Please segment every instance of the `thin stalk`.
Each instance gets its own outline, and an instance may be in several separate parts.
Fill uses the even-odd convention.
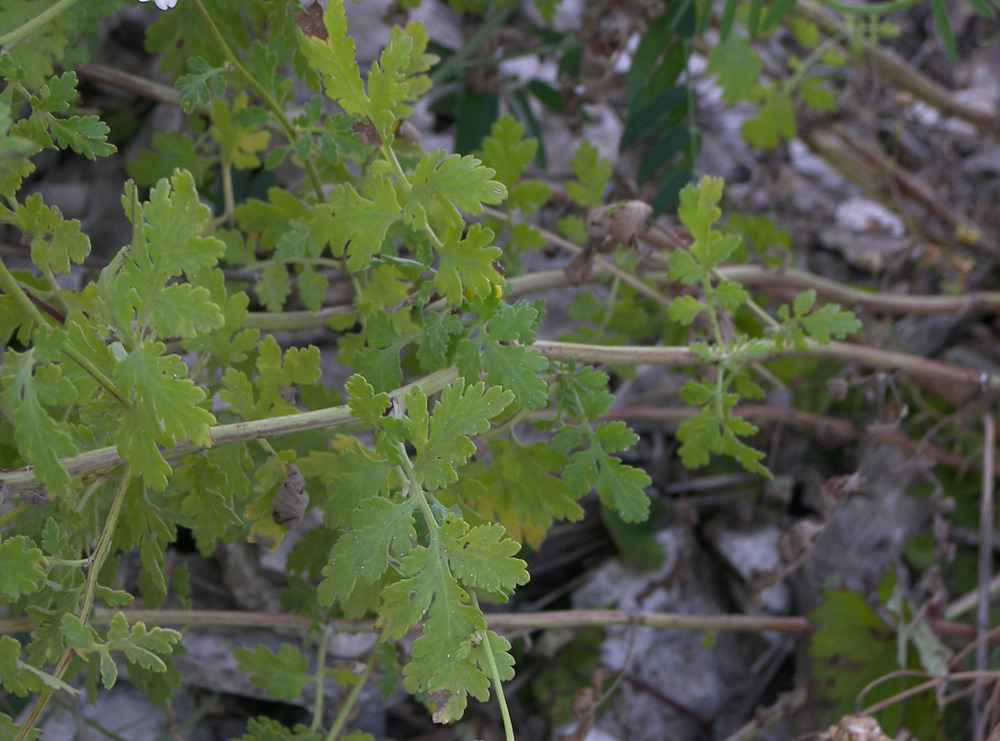
[[[19,284],[0,259],[0,287],[6,291],[39,326],[45,326],[49,324],[39,309],[24,292]],[[62,351],[66,356],[76,363],[93,378],[114,398],[126,409],[130,407],[127,401],[118,393],[114,383],[106,374],[91,363],[89,359],[81,355],[72,348],[64,344]]]
[[[373,647],[366,662],[364,670],[355,683],[340,709],[336,718],[330,730],[324,738],[324,741],[335,741],[338,737],[356,704],[361,692],[365,686],[373,670],[376,652]]]
[[[271,111],[290,145],[297,140],[297,133],[295,129],[287,118],[284,110],[271,95],[269,91],[253,77],[230,47],[216,25],[201,0],[192,0],[227,60]],[[304,165],[312,186],[319,202],[324,202],[325,198],[317,172],[311,161],[306,157]]]
[[[978,556],[978,590],[979,602],[977,606],[976,623],[978,645],[976,646],[974,665],[976,671],[985,672],[989,647],[983,638],[990,629],[989,610],[989,584],[992,578],[992,549],[994,514],[994,454],[996,435],[995,421],[992,414],[984,414],[983,419],[983,470],[981,483],[980,540]],[[982,725],[979,721],[985,710],[985,687],[978,686],[972,701],[973,726],[976,730],[977,741],[984,737]]]
[[[315,694],[313,706],[313,717],[310,727],[311,732],[316,733],[319,729],[322,721],[324,692],[325,666],[327,645],[333,631],[331,626],[324,625],[321,635],[317,653],[314,682],[315,686]]]
[[[901,371],[918,380],[947,384],[982,393],[1000,390],[1000,376],[913,355],[832,340],[827,346],[809,341],[805,350],[791,349],[756,359],[762,362],[784,356],[806,356],[851,363],[887,371]],[[704,366],[704,361],[688,347],[604,346],[536,340],[533,346],[550,360],[571,361],[627,366],[634,365]],[[342,406],[279,417],[214,426],[208,430],[213,446],[333,427],[352,420],[349,407]],[[122,463],[115,447],[106,447],[60,460],[70,475],[79,476],[109,469]],[[402,397],[415,385],[420,385],[428,394],[441,389],[457,377],[456,369],[447,367],[390,393],[394,397]],[[39,484],[33,468],[24,468],[0,471],[0,487],[11,487],[18,491]],[[162,451],[165,458],[176,458],[205,448],[189,440]]]
[[[204,446],[189,440],[161,451],[165,458],[172,459],[218,445],[270,438],[295,433],[329,428],[354,421],[348,405],[334,407],[274,418],[219,425],[209,428],[210,446]],[[123,463],[114,445],[59,460],[70,476],[81,476],[111,469]],[[403,399],[411,388],[419,385],[428,395],[440,390],[457,378],[457,370],[453,368],[439,370],[389,393],[390,397]],[[11,470],[0,470],[0,489],[10,487],[14,492],[39,485],[39,481],[33,467],[27,466]]]
[[[59,15],[71,8],[79,0],[59,0],[23,24],[0,36],[0,53],[8,51],[14,45],[36,31]]]
[[[876,2],[868,4],[842,2],[838,0],[821,0],[822,4],[831,9],[844,14],[853,15],[876,16],[893,14],[904,10],[921,3],[924,0],[891,0],[887,2]]]
[[[86,574],[83,597],[78,617],[82,623],[88,624],[92,610],[99,573],[110,551],[112,536],[116,527],[132,477],[131,467],[126,465],[112,503],[111,509],[106,520]],[[25,741],[54,694],[51,689],[40,693],[27,718],[16,736],[15,741]],[[74,649],[66,648],[55,666],[51,676],[57,679],[62,679],[76,653]]]
[[[438,67],[430,76],[432,83],[438,85],[449,80],[453,71],[460,69],[464,66],[466,61],[496,28],[500,26],[507,17],[517,6],[516,0],[506,0],[496,6],[484,22],[459,50]]]
[[[488,631],[481,631],[480,635],[483,642],[492,680],[494,685],[494,690],[501,713],[505,734],[505,741],[515,741],[513,727],[503,688],[502,683],[489,640]],[[477,597],[472,593],[472,605],[481,612]]]
[[[598,266],[603,270],[617,277],[641,293],[665,306],[669,306],[671,301],[635,276],[601,257],[595,256],[593,262],[594,266]],[[536,230],[548,241],[554,245],[561,247],[575,254],[583,253],[583,248],[553,232],[536,226]],[[484,205],[484,214],[500,220],[507,220],[507,215],[502,212]]]
[[[625,625],[659,629],[740,632],[775,631],[785,633],[810,632],[814,627],[805,616],[763,616],[735,614],[724,615],[714,614],[708,615],[619,610],[558,610],[548,612],[484,615],[488,628],[498,633],[508,633],[563,628],[574,629]],[[314,621],[302,615],[218,610],[113,609],[94,608],[90,624],[96,627],[105,626],[120,611],[131,621],[161,627],[176,626],[182,628],[204,627],[267,628],[308,631],[315,627]],[[375,620],[327,619],[323,624],[343,633],[369,633],[375,630]],[[38,626],[36,620],[30,617],[0,618],[0,635],[29,632]],[[960,632],[972,626],[934,619],[932,625],[936,631]],[[411,631],[421,630],[420,623],[411,626]]]

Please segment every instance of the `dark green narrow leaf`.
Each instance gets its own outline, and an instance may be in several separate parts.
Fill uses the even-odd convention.
[[[538,122],[532,110],[524,89],[518,89],[513,92],[509,99],[512,108],[516,110],[518,119],[523,122],[528,136],[536,139],[538,143],[534,159],[536,166],[543,170],[547,169],[547,152],[542,132]],[[529,91],[539,97],[531,85],[537,81],[530,81],[527,86]],[[539,87],[548,88],[544,84],[539,82]]]
[[[662,124],[662,119],[666,116],[676,107],[687,100],[687,91],[685,85],[675,85],[659,95],[650,103],[628,119],[619,144],[619,151],[622,151],[643,136],[655,135]]]
[[[457,111],[457,116],[454,145],[455,151],[461,154],[468,154],[480,148],[483,139],[489,135],[492,126],[499,114],[499,101],[496,96],[477,93],[470,88],[464,87],[458,100]]]
[[[641,184],[651,179],[662,166],[676,153],[687,148],[690,142],[690,135],[688,125],[685,121],[670,129],[652,146],[647,151],[639,165],[637,172],[637,181]]]
[[[795,0],[772,0],[761,24],[761,32],[766,33],[778,26],[795,4]]]
[[[968,0],[969,5],[977,15],[992,20],[995,18],[995,10],[984,0]]]
[[[739,0],[726,0],[720,24],[720,35],[719,42],[722,43],[727,39],[732,28]]]
[[[957,59],[957,51],[954,36],[951,28],[946,6],[942,0],[930,0],[931,9],[934,22],[950,60],[953,62]]]
[[[659,214],[673,207],[678,202],[678,194],[683,187],[694,179],[694,173],[689,167],[674,171],[667,175],[659,182],[657,194],[650,205],[654,208],[654,213]]]
[[[712,15],[712,11],[714,7],[714,0],[707,0],[702,4],[701,13],[698,18],[697,27],[697,34],[699,37],[703,36],[711,20]]]
[[[656,62],[661,56],[671,43],[670,16],[666,15],[650,24],[646,32],[640,41],[633,56],[631,65],[625,79],[626,101],[629,108],[634,105],[647,80]]]
[[[762,8],[762,0],[751,0],[747,23],[747,28],[749,36],[751,40],[755,39],[759,31]]]

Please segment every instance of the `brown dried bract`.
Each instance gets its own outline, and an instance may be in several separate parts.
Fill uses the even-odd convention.
[[[353,132],[364,145],[380,147],[382,143],[381,137],[373,124],[367,120],[355,122],[352,128]]]
[[[328,34],[323,19],[323,8],[320,3],[315,1],[303,10],[294,14],[293,19],[306,35],[324,40],[328,40]]]
[[[821,741],[893,741],[881,729],[876,719],[869,716],[844,716],[836,726],[831,726],[829,731],[820,736]]]
[[[272,517],[275,523],[288,527],[292,527],[301,521],[308,505],[308,495],[305,491],[305,479],[297,467],[289,464],[286,468],[286,480],[272,502]]]

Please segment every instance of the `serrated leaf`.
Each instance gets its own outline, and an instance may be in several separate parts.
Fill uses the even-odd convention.
[[[345,382],[345,391],[349,396],[348,405],[354,417],[372,427],[377,427],[383,415],[390,405],[390,398],[387,393],[382,392],[376,393],[374,388],[362,375],[354,374]]]
[[[44,205],[40,194],[28,195],[23,204],[18,204],[14,217],[14,223],[30,240],[32,262],[43,271],[51,270],[60,273],[69,273],[71,263],[81,264],[90,252],[91,245],[88,237],[80,232],[80,220],[64,220],[57,208]]]
[[[812,339],[822,345],[829,344],[831,335],[838,339],[843,339],[847,335],[860,329],[862,325],[851,311],[842,311],[837,304],[827,304],[802,319],[802,324],[805,330]]]
[[[696,316],[706,309],[705,304],[692,296],[688,295],[681,295],[671,301],[668,311],[668,315],[672,320],[677,322],[684,326],[688,326],[692,323]]]
[[[503,254],[499,247],[491,246],[494,236],[491,230],[477,223],[469,227],[464,238],[457,232],[452,232],[445,239],[440,251],[440,263],[434,279],[435,288],[445,297],[450,307],[461,305],[466,289],[474,296],[482,298],[493,295],[496,287],[504,285],[505,281],[492,263]]]
[[[386,177],[371,176],[366,183],[366,192],[371,199],[363,197],[349,184],[336,185],[328,194],[328,206],[316,207],[317,218],[323,219],[322,227],[329,235],[331,253],[337,258],[346,252],[348,256],[347,266],[352,270],[359,271],[368,266],[373,256],[380,253],[388,230],[394,223],[402,218],[402,210],[398,202],[394,186]]]
[[[48,129],[59,148],[68,148],[90,160],[94,160],[98,157],[107,157],[117,152],[117,147],[107,142],[107,136],[110,131],[109,127],[94,114],[84,116],[74,116],[64,119],[51,116],[48,121]]]
[[[189,58],[187,63],[190,73],[177,78],[175,84],[180,94],[181,107],[187,112],[192,112],[196,104],[208,104],[213,96],[218,97],[223,96],[228,85],[234,83],[237,78],[235,71],[222,66],[214,67],[210,65],[201,56],[194,56]]]
[[[152,149],[141,149],[128,164],[126,171],[141,186],[152,186],[163,178],[168,178],[177,168],[191,172],[197,184],[203,184],[214,162],[204,152],[197,151],[190,136],[175,132],[161,132],[153,132],[151,141]]]
[[[570,167],[577,179],[566,183],[566,193],[579,205],[586,208],[598,208],[603,202],[603,191],[612,172],[611,162],[604,158],[599,157],[599,151],[595,145],[585,139],[580,142],[570,163]]]
[[[754,117],[745,121],[741,126],[741,131],[744,138],[750,145],[763,149],[772,149],[777,146],[780,139],[789,139],[795,136],[796,130],[796,122],[793,102],[787,93],[779,91],[772,91],[769,95],[769,99],[760,107]]]
[[[483,589],[491,593],[507,596],[518,586],[527,583],[529,578],[525,561],[514,557],[521,549],[521,545],[508,537],[504,527],[495,523],[488,523],[471,528],[463,520],[456,520],[441,528],[442,546],[453,574],[467,589]]]
[[[235,648],[233,653],[241,670],[250,675],[250,679],[270,696],[276,699],[290,701],[300,697],[303,687],[313,679],[307,672],[308,660],[297,649],[286,643],[282,643],[277,654],[264,645],[256,645],[253,650],[242,647]]]
[[[540,373],[548,368],[548,360],[532,347],[540,317],[538,309],[524,301],[512,305],[501,304],[494,315],[483,325],[478,337],[462,339],[457,346],[457,364],[460,372],[469,384],[479,379],[484,372],[490,384],[508,389],[514,393],[515,402],[532,409],[545,405],[548,400],[547,383]]]
[[[495,170],[497,180],[504,184],[510,192],[534,157],[539,144],[536,139],[524,139],[524,128],[513,116],[505,115],[493,123],[490,136],[483,140],[481,156],[485,165]]]
[[[39,589],[44,581],[47,571],[44,567],[43,553],[27,536],[18,535],[4,540],[0,535],[0,573],[4,574],[0,582],[0,594],[6,602],[12,602]]]
[[[345,602],[350,596],[358,579],[363,579],[369,584],[374,584],[388,568],[390,550],[401,556],[405,555],[416,535],[413,525],[413,512],[417,504],[416,498],[396,504],[382,497],[367,497],[351,519],[348,532],[341,536],[335,545],[329,562],[322,572],[324,577],[318,588],[319,603],[323,605],[330,605],[335,601]]]
[[[643,489],[651,484],[651,479],[642,471],[623,464],[619,458],[609,454],[629,448],[638,437],[621,422],[599,424],[588,448],[573,455],[563,473],[564,479],[579,494],[584,494],[594,485],[603,504],[619,514],[625,522],[643,521],[649,514],[649,500]]]
[[[716,75],[721,88],[723,101],[728,105],[734,105],[740,101],[750,98],[754,87],[762,71],[762,63],[760,58],[743,36],[738,33],[731,33],[712,49],[708,57],[707,72]]]
[[[157,627],[148,630],[143,622],[137,622],[129,626],[128,621],[123,613],[119,612],[111,619],[107,636],[107,649],[122,652],[129,663],[138,665],[154,672],[164,672],[168,668],[160,656],[172,653],[174,647],[180,640],[181,634],[174,630]]]
[[[748,293],[738,283],[727,280],[721,280],[714,289],[712,293],[712,300],[721,309],[732,312],[736,310],[748,302],[750,298]]]
[[[216,423],[215,417],[208,411],[199,406],[205,397],[205,391],[187,378],[188,368],[177,355],[163,355],[166,348],[161,342],[142,344],[128,354],[114,369],[113,376],[119,392],[125,394],[131,403],[115,439],[119,453],[150,486],[157,490],[164,490],[171,471],[158,446],[170,446],[187,438],[205,447],[211,444],[208,428]]]
[[[13,436],[20,454],[34,465],[36,474],[53,496],[64,496],[70,493],[70,477],[59,459],[74,455],[78,450],[65,426],[55,421],[46,411],[43,405],[47,393],[51,393],[55,385],[67,383],[58,379],[58,369],[54,368],[46,376],[35,371],[36,347],[21,353],[8,349],[4,356],[4,363],[0,372],[3,390],[0,394],[0,407],[13,425]]]
[[[444,389],[428,421],[426,397],[419,386],[413,388],[406,396],[410,440],[416,451],[413,467],[414,476],[429,490],[440,488],[456,480],[456,467],[465,462],[475,451],[475,446],[467,436],[485,432],[490,426],[490,420],[504,410],[513,401],[513,394],[498,387],[487,388],[483,382],[466,387],[464,380],[460,378]]]
[[[279,312],[283,309],[285,302],[292,292],[291,282],[286,267],[280,264],[269,264],[261,273],[260,281],[255,285],[254,290],[261,302],[269,312]]]
[[[483,204],[499,204],[508,194],[503,184],[493,179],[496,171],[485,166],[476,158],[470,155],[462,156],[455,154],[449,156],[443,149],[423,154],[410,177],[411,189],[407,200],[403,205],[403,219],[411,228],[422,229],[427,226],[428,218],[443,216],[448,227],[453,229],[462,225],[462,218],[457,209],[461,209],[474,216],[483,213]]]

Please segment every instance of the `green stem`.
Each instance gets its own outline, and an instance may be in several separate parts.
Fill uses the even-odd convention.
[[[46,319],[39,309],[28,297],[21,288],[19,284],[0,259],[0,285],[22,308],[33,321],[40,326],[48,326]],[[114,383],[107,375],[74,349],[64,344],[62,352],[91,376],[114,398],[128,410],[130,406],[127,401],[118,393]]]
[[[44,25],[72,7],[79,0],[58,0],[58,1],[18,27],[0,36],[0,53],[8,51],[14,45],[40,28]]]
[[[96,592],[99,573],[110,551],[112,536],[122,509],[132,476],[131,466],[126,465],[106,520],[86,574],[83,597],[78,617],[82,623],[88,624]],[[21,727],[15,741],[25,741],[51,699],[54,691],[48,690],[41,693],[36,700],[27,718]],[[75,649],[66,648],[54,668],[51,676],[61,680],[75,655]]]
[[[326,673],[325,668],[325,661],[328,641],[333,631],[332,626],[324,625],[321,634],[320,641],[317,652],[315,678],[314,676],[315,690],[315,696],[313,706],[313,717],[310,727],[310,731],[315,733],[319,730],[322,720],[324,694],[323,690]]]
[[[330,730],[324,738],[324,741],[335,741],[346,723],[352,710],[356,704],[361,692],[367,683],[374,667],[376,652],[374,647],[369,655],[362,673],[357,679],[348,696],[345,700]]]
[[[284,109],[280,106],[267,89],[253,77],[230,47],[216,25],[201,0],[192,0],[227,60],[271,111],[289,143],[293,145],[297,138],[297,132],[285,115]],[[304,164],[312,186],[319,202],[324,202],[325,198],[317,172],[310,159],[306,158]]]
[[[860,4],[842,2],[838,0],[821,0],[822,4],[835,11],[851,15],[862,15],[871,16],[892,14],[920,4],[923,0],[892,0],[885,2],[875,2],[868,4]]]
[[[481,631],[480,635],[483,642],[494,686],[494,690],[501,713],[505,734],[505,741],[515,741],[513,727],[503,688],[502,683],[489,640],[489,631]],[[472,603],[477,610],[481,611],[476,595],[472,593]]]
[[[547,612],[506,614],[492,613],[484,616],[489,630],[508,633],[565,628],[609,627],[622,625],[661,629],[737,632],[775,631],[785,633],[809,632],[814,627],[806,617],[729,614],[698,614],[616,610],[556,610]],[[285,630],[308,631],[315,628],[315,621],[303,615],[219,610],[199,610],[117,609],[95,608],[90,624],[95,627],[107,626],[115,615],[121,612],[131,621],[163,627],[176,626],[183,628],[214,626],[236,628],[272,628]],[[341,633],[371,633],[376,627],[373,619],[328,619],[323,622]],[[30,632],[38,626],[37,619],[30,617],[0,618],[0,635]],[[948,621],[934,620],[932,625],[936,631],[966,635],[973,627]],[[412,631],[420,630],[420,623],[411,626]]]
[[[293,433],[324,429],[355,421],[348,405],[329,408],[285,416],[216,426],[208,429],[213,446],[276,437]],[[109,446],[60,460],[61,465],[73,476],[82,476],[113,468],[123,463],[115,446]],[[446,368],[430,374],[412,383],[390,392],[391,397],[401,399],[415,386],[420,386],[428,395],[440,390],[457,378],[457,369]],[[0,488],[9,487],[14,492],[35,486],[39,483],[34,467],[28,466],[13,470],[0,470]],[[165,458],[172,459],[196,452],[207,447],[191,441],[184,441],[173,447],[161,450]]]

